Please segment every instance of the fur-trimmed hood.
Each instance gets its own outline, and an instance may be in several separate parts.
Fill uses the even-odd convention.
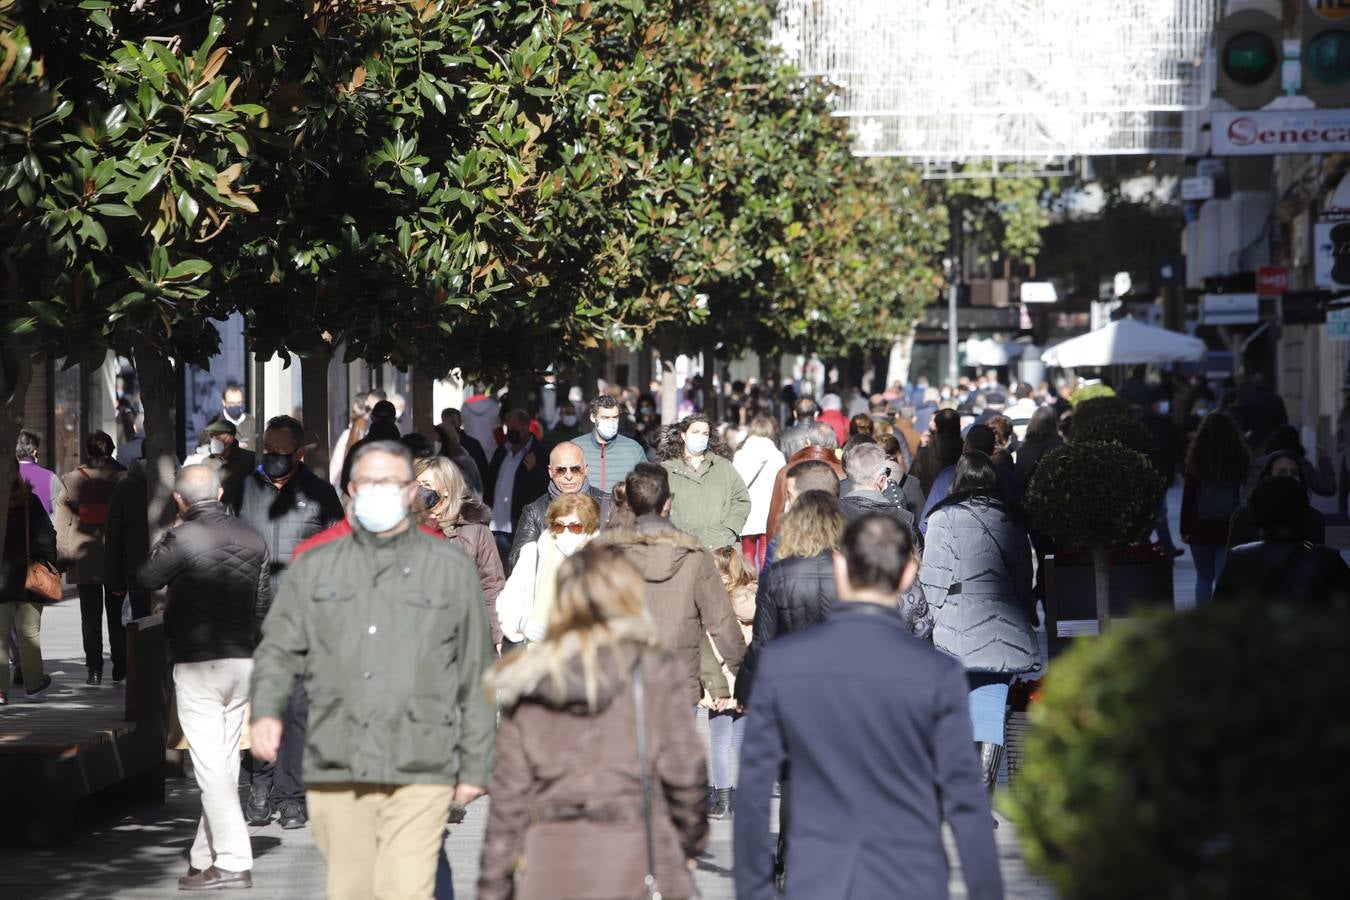
[[[598,538],[599,542],[616,548],[638,568],[649,583],[667,581],[676,576],[689,557],[705,550],[701,540],[696,536],[675,528],[668,520],[655,516],[644,516],[639,518],[635,528],[606,531]]]
[[[485,686],[496,693],[501,704],[510,707],[528,699],[555,708],[585,714],[606,708],[628,685],[630,664],[639,648],[657,647],[657,636],[653,625],[645,616],[613,620],[609,624],[610,637],[597,651],[598,674],[594,709],[589,703],[583,677],[582,644],[579,632],[570,632],[509,656],[485,677]],[[561,685],[552,676],[555,665],[562,671]]]

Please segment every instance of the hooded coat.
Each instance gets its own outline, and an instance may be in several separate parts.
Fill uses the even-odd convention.
[[[599,540],[611,546],[641,572],[646,582],[645,603],[662,645],[674,653],[683,668],[685,695],[689,706],[696,704],[701,696],[699,639],[705,630],[732,674],[738,673],[746,649],[743,637],[712,555],[697,537],[679,531],[669,521],[654,515],[639,516],[634,530],[605,532]]]
[[[1007,674],[1040,669],[1040,646],[1028,615],[1033,601],[1031,559],[1027,531],[1001,504],[981,498],[952,498],[936,507],[928,518],[927,543],[919,577],[934,617],[933,642],[936,648],[960,660],[968,671]]]
[[[503,706],[490,794],[492,802],[482,851],[478,892],[479,900],[552,900],[556,898],[642,898],[646,857],[632,661],[641,655],[656,878],[665,897],[690,898],[694,889],[686,861],[697,857],[707,843],[707,755],[681,691],[686,679],[683,662],[653,646],[657,636],[647,620],[617,620],[609,624],[619,641],[598,651],[595,701],[587,702],[578,632],[569,633],[531,653],[517,655],[487,678]],[[550,676],[554,659],[562,676],[560,684]],[[519,890],[513,888],[517,870],[522,874]]]

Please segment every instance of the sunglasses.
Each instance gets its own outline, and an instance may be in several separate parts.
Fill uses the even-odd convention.
[[[580,523],[565,523],[556,522],[549,525],[553,534],[559,535],[566,531],[575,534],[581,534],[585,532],[585,526]]]
[[[584,465],[576,465],[574,466],[556,466],[552,467],[552,472],[557,475],[566,475],[564,474],[578,475],[582,474],[584,470]]]

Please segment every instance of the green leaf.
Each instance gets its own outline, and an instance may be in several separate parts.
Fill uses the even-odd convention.
[[[212,267],[210,263],[201,259],[188,259],[175,264],[161,280],[168,282],[183,281],[192,281],[210,271]]]
[[[133,203],[138,202],[157,187],[165,172],[165,166],[161,163],[146,172],[127,193],[127,199]]]
[[[190,227],[196,223],[200,208],[198,201],[188,191],[183,191],[180,195],[178,200],[177,207],[179,214],[185,223]]]

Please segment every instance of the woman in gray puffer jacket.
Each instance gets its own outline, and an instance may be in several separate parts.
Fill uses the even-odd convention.
[[[999,476],[990,458],[980,451],[964,453],[957,466],[952,493],[929,514],[926,549],[919,577],[934,617],[933,646],[961,661],[967,669],[974,736],[984,770],[986,789],[992,793],[1004,742],[1004,719],[1009,685],[1013,675],[1041,668],[1040,646],[1030,615],[1033,604],[1031,555],[1027,531],[1002,493]]]

